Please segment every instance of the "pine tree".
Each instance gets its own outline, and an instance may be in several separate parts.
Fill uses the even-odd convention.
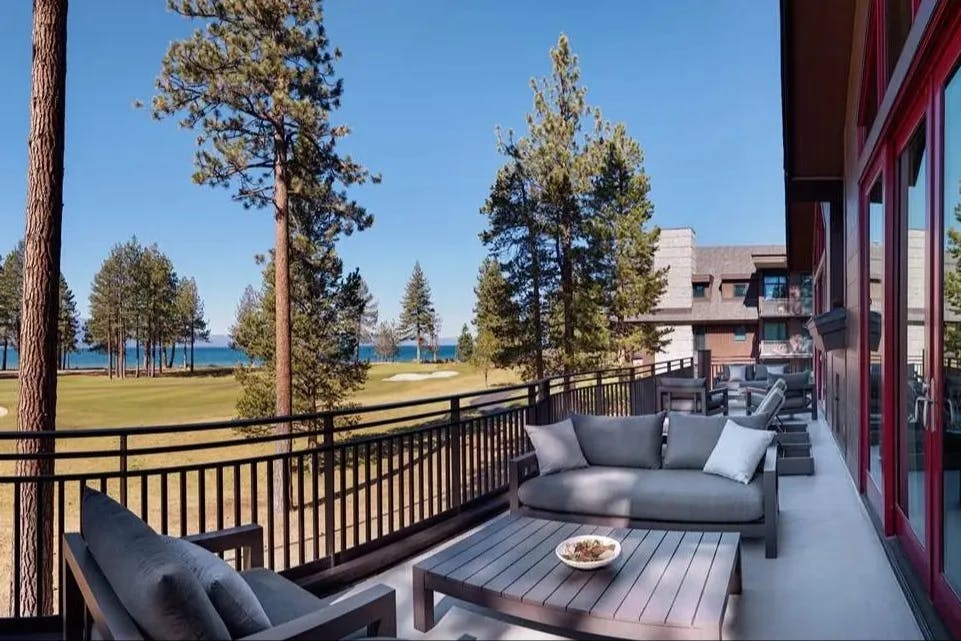
[[[666,287],[667,268],[654,270],[654,256],[660,232],[657,227],[650,227],[654,206],[648,197],[651,183],[643,169],[643,154],[637,142],[629,137],[623,125],[617,125],[609,138],[598,141],[598,152],[601,157],[596,174],[592,177],[592,188],[588,201],[591,224],[595,226],[591,234],[597,241],[592,247],[598,271],[594,276],[610,326],[611,350],[621,362],[630,362],[638,351],[653,353],[661,352],[666,343],[666,331],[651,324],[639,324],[633,319],[653,311]]]
[[[59,293],[60,300],[59,307],[58,332],[58,365],[60,369],[67,369],[69,365],[69,354],[77,350],[80,331],[80,322],[75,295],[69,287],[65,278],[62,273],[60,276]]]
[[[177,337],[184,345],[184,358],[191,374],[194,370],[194,351],[196,342],[209,340],[210,333],[205,316],[204,305],[197,288],[196,281],[192,278],[181,278],[177,284],[175,306],[179,331]]]
[[[389,362],[394,360],[399,352],[400,343],[401,339],[397,324],[389,321],[382,321],[373,333],[373,345],[375,353],[382,359]]]
[[[356,360],[360,361],[360,346],[364,344],[369,344],[373,342],[373,336],[378,324],[378,305],[365,280],[361,279],[360,288],[358,294],[360,301],[360,307],[357,322],[357,345]]]
[[[6,255],[0,268],[0,343],[2,343],[2,356],[0,356],[0,370],[6,370],[8,362],[8,349],[17,347],[19,339],[22,297],[24,248],[22,240],[17,246]]]
[[[350,132],[348,127],[331,123],[330,114],[340,106],[343,84],[335,75],[334,64],[341,54],[328,41],[321,4],[316,0],[169,0],[169,6],[180,15],[202,21],[202,27],[185,40],[173,43],[165,56],[152,109],[158,118],[182,113],[181,126],[199,129],[195,183],[235,188],[235,197],[246,207],[271,208],[275,223],[272,284],[275,342],[272,352],[276,416],[287,416],[293,411],[292,360],[291,228],[294,202],[300,200],[302,211],[327,220],[326,227],[332,233],[346,233],[370,224],[370,216],[347,200],[340,188],[367,181],[368,171],[348,157],[339,154],[335,144]],[[284,499],[281,465],[274,468],[278,498]],[[278,453],[290,452],[290,438],[277,440]],[[276,424],[275,433],[290,435],[291,424],[284,422]]]
[[[64,175],[67,0],[34,0],[32,46],[33,57],[28,148],[24,270],[19,352],[19,385],[17,423],[19,432],[47,432],[55,429],[57,397],[57,332]],[[20,538],[13,542],[15,559],[21,580],[19,596],[11,590],[11,603],[18,597],[18,610],[24,617],[53,615],[53,530],[54,516],[52,483],[27,483],[19,485]],[[44,455],[53,453],[53,439],[25,439],[17,442],[16,475],[21,478],[51,475],[54,471],[53,458]]]
[[[401,303],[401,310],[400,325],[403,339],[414,339],[416,344],[416,362],[422,362],[422,347],[430,335],[430,330],[435,321],[435,314],[429,285],[418,261],[414,266],[411,276],[406,286]]]
[[[524,369],[525,375],[531,375],[534,362],[527,348],[530,334],[521,330],[517,321],[518,315],[516,306],[510,297],[509,286],[502,274],[500,265],[495,261],[488,258],[481,265],[475,290],[474,323],[476,334],[474,342],[474,362],[482,364],[486,367],[504,367],[519,363]]]
[[[462,330],[457,343],[457,359],[461,362],[468,362],[471,360],[474,348],[474,339],[466,322],[462,328]]]

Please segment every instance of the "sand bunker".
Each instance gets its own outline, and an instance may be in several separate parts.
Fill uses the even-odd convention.
[[[5,407],[1,406],[0,407],[0,417],[3,417],[7,415],[8,414],[8,410]]]
[[[441,370],[429,373],[399,373],[384,379],[386,381],[417,381],[431,379],[440,379],[453,377],[458,375],[459,373],[455,371],[445,370]]]

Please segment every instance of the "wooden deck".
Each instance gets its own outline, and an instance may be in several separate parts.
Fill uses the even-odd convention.
[[[412,572],[415,629],[424,633],[434,627],[434,590],[507,614],[566,629],[626,638],[719,638],[729,594],[741,591],[740,538],[738,533],[657,531],[582,525],[511,515],[496,519],[467,538],[414,565]],[[567,537],[592,534],[609,536],[621,542],[622,554],[612,565],[593,571],[579,571],[566,566],[555,556],[554,549]]]

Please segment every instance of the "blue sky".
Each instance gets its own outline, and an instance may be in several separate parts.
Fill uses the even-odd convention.
[[[703,0],[594,2],[520,0],[481,2],[328,0],[328,33],[345,54],[337,70],[346,82],[343,108],[333,117],[354,129],[344,148],[384,178],[382,185],[360,187],[353,193],[375,216],[374,228],[344,240],[340,248],[348,266],[359,266],[379,302],[382,317],[396,318],[401,291],[416,259],[430,280],[445,336],[454,336],[471,315],[474,281],[484,250],[477,236],[484,223],[478,212],[500,161],[495,148],[494,126],[521,129],[531,105],[530,77],[549,74],[548,51],[563,30],[579,55],[588,98],[610,120],[623,121],[645,151],[647,172],[651,175],[656,225],[694,227],[699,244],[783,243],[783,191],[780,116],[777,2]],[[135,235],[143,242],[157,242],[182,274],[196,276],[214,333],[226,333],[245,285],[261,280],[252,256],[272,246],[271,216],[265,211],[244,211],[227,193],[191,183],[194,136],[171,121],[158,123],[132,105],[135,99],[149,100],[162,57],[170,41],[189,33],[191,24],[166,12],[164,0],[100,0],[71,3],[69,17],[67,128],[63,269],[85,312],[89,284],[111,245]],[[5,94],[0,104],[0,252],[7,252],[22,233],[30,74],[30,1],[0,2],[0,58],[3,62]]]

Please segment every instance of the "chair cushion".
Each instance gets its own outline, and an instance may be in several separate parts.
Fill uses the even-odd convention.
[[[748,366],[744,364],[733,364],[724,367],[730,372],[729,375],[728,380],[741,382],[747,380],[747,373],[746,371]]]
[[[543,426],[525,425],[525,430],[532,443],[538,463],[540,475],[546,475],[565,470],[586,467],[588,463],[583,454],[574,429],[572,421],[568,418],[557,423]]]
[[[810,400],[808,397],[798,396],[790,396],[786,398],[781,411],[792,410],[802,410],[810,407]]]
[[[719,437],[727,418],[723,416],[703,416],[671,412],[668,416],[667,444],[663,461],[663,468],[702,470]]]
[[[527,480],[518,489],[518,496],[522,504],[535,508],[564,513],[662,521],[736,523],[756,521],[763,516],[763,493],[760,475],[747,485],[697,470],[664,469],[658,470],[594,466]]]
[[[150,639],[230,639],[230,633],[196,577],[157,533],[134,514],[106,495],[86,487],[83,494],[81,513],[81,531],[88,548],[125,609]]]
[[[777,413],[781,408],[785,400],[783,392],[779,389],[774,387],[767,392],[767,393],[756,406],[756,413],[762,414],[773,415]],[[752,394],[752,405],[754,405],[754,397]]]
[[[775,374],[779,375],[785,373],[787,366],[786,364],[770,364],[765,366],[767,370],[768,377]]]
[[[590,465],[600,465],[656,469],[661,466],[661,457],[663,426],[666,412],[640,416],[612,417],[574,414],[570,416],[579,443],[585,458]]]
[[[706,387],[706,379],[702,377],[700,378],[687,378],[661,377],[659,380],[660,385],[668,387],[699,389]]]
[[[768,377],[768,371],[767,366],[759,363],[753,366],[754,370],[752,380],[766,380]]]
[[[697,407],[698,402],[690,398],[672,398],[670,403],[664,409],[675,412],[690,413],[701,409]]]
[[[277,626],[310,613],[315,612],[326,607],[327,603],[298,585],[274,572],[265,568],[252,568],[239,574],[251,589],[263,607],[272,625]]]
[[[182,561],[196,576],[231,634],[235,638],[246,636],[270,628],[271,622],[256,595],[239,573],[217,555],[195,544],[185,540],[171,537],[163,537],[166,542]]]
[[[704,473],[715,474],[745,484],[750,482],[760,461],[775,435],[774,432],[745,428],[730,420],[725,424],[717,443],[703,469]]]
[[[793,391],[803,389],[810,384],[810,373],[806,371],[804,372],[789,374],[773,374],[769,377],[772,381],[783,380],[786,385],[786,391]]]

